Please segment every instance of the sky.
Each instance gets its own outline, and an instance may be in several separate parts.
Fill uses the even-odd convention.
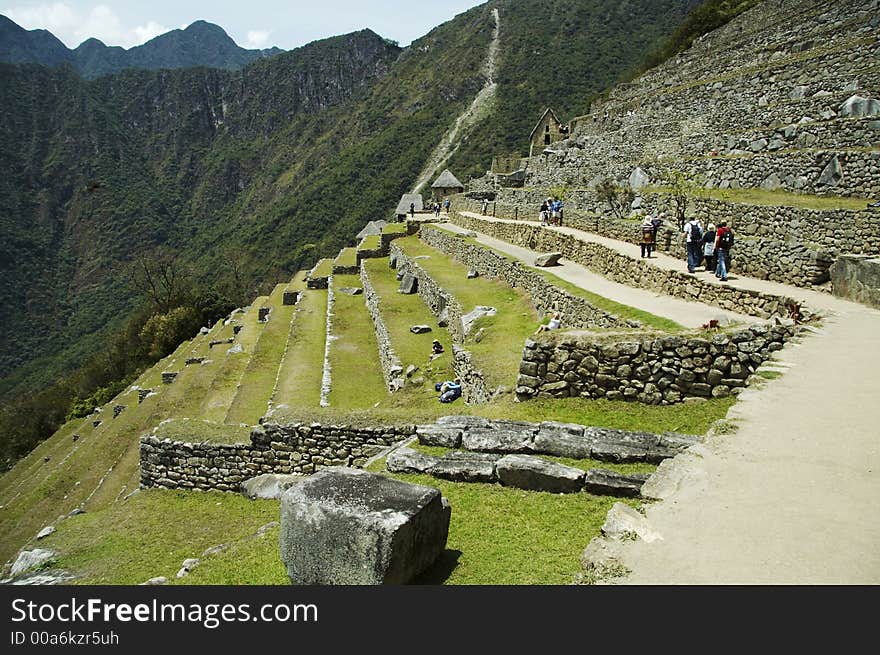
[[[93,36],[106,44],[131,48],[172,29],[183,28],[196,20],[202,19],[220,26],[241,46],[247,48],[266,48],[274,46],[289,50],[318,39],[368,28],[404,46],[458,14],[485,1],[479,0],[152,0],[148,2],[132,0],[0,0],[0,12],[26,29],[47,29],[71,49]]]

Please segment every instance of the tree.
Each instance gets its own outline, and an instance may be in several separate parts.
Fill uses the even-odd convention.
[[[673,170],[669,173],[668,177],[670,184],[670,193],[674,206],[679,228],[683,230],[686,220],[686,211],[691,199],[697,196],[700,188],[699,180],[696,176],[692,177],[678,171]]]
[[[621,219],[625,218],[632,203],[635,197],[635,193],[628,187],[622,187],[616,183],[613,179],[606,177],[599,182],[595,188],[598,199],[602,202],[606,203],[611,211],[616,217]]]
[[[154,311],[164,314],[179,306],[186,304],[191,297],[191,284],[192,276],[173,251],[163,248],[159,248],[149,255],[142,255],[134,261],[131,271],[131,281],[135,288],[147,297]]]

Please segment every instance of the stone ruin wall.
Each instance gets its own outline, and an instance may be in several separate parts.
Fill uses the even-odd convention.
[[[517,399],[577,397],[632,401],[650,404],[674,404],[690,397],[724,397],[737,394],[748,385],[748,378],[756,369],[800,330],[791,320],[775,324],[759,324],[731,333],[720,332],[711,336],[601,336],[566,333],[539,340],[528,340],[525,345],[516,389]]]
[[[726,220],[735,230],[738,239],[732,254],[730,270],[754,277],[805,287],[819,285],[829,280],[829,267],[838,253],[880,254],[880,209],[853,210],[810,210],[791,207],[750,205],[705,198],[693,198],[690,209],[705,224]],[[636,254],[642,234],[638,220],[619,219],[572,209],[565,209],[564,225],[633,244]],[[536,220],[541,193],[507,189],[499,193],[497,202],[490,204],[489,212],[500,218]],[[657,249],[685,260],[684,245],[677,227],[667,222],[658,232]],[[642,210],[649,212],[667,210],[672,204],[668,194],[653,193],[642,196]],[[479,202],[463,198],[458,202],[463,211],[479,212]]]
[[[403,366],[393,347],[390,335],[381,314],[381,297],[375,290],[371,282],[365,266],[361,263],[360,270],[360,277],[364,292],[365,303],[373,323],[378,345],[379,358],[387,388],[392,392],[403,387],[405,381],[403,377]]]
[[[595,307],[582,297],[576,296],[552,284],[540,273],[530,270],[521,263],[509,260],[487,248],[469,243],[459,236],[455,236],[438,229],[423,227],[419,237],[426,243],[473,269],[481,275],[501,280],[512,288],[520,288],[528,294],[539,315],[560,310],[567,325],[573,329],[596,328],[606,329],[639,327],[634,324]]]
[[[545,252],[562,252],[564,257],[616,282],[688,300],[698,301],[724,309],[762,318],[778,315],[787,317],[789,308],[800,304],[791,298],[704,282],[684,272],[662,270],[599,244],[581,241],[574,237],[542,226],[474,218],[453,212],[452,222],[462,227],[474,230],[529,249]]]
[[[465,335],[461,319],[462,309],[457,300],[437,283],[415,260],[411,259],[395,244],[390,245],[390,258],[398,272],[413,275],[417,280],[417,293],[423,301],[437,318],[446,322],[446,326],[453,340],[453,367],[456,377],[460,378],[462,383],[462,398],[467,404],[488,402],[491,396],[481,372],[474,366],[470,353],[463,348]]]
[[[154,487],[229,491],[238,492],[242,481],[266,473],[312,473],[327,466],[362,466],[372,456],[414,434],[415,426],[410,425],[382,427],[332,426],[314,423],[309,425],[296,424],[286,425],[268,423],[253,429],[250,443],[234,444],[198,443],[162,439],[149,435],[141,438],[140,449],[141,487]]]

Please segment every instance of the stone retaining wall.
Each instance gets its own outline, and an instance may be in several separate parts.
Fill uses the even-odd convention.
[[[390,246],[390,258],[399,273],[409,273],[418,279],[417,292],[421,298],[440,322],[444,322],[453,340],[453,368],[455,375],[462,380],[462,397],[466,403],[484,403],[489,401],[490,397],[482,372],[474,366],[469,352],[463,349],[465,335],[461,319],[463,312],[460,304],[452,295],[441,287],[417,262],[411,259],[396,244]]]
[[[690,397],[725,397],[739,392],[755,369],[800,331],[792,321],[783,321],[776,324],[760,324],[730,333],[720,332],[712,336],[603,336],[568,333],[526,342],[517,383],[517,397],[522,400],[538,397],[578,397],[636,401],[648,404],[674,404]]]
[[[360,271],[361,282],[363,287],[366,306],[373,322],[378,345],[379,359],[381,364],[386,385],[391,392],[403,388],[405,382],[402,363],[394,351],[389,332],[382,318],[380,307],[381,298],[374,288],[370,280],[365,266],[361,264]]]
[[[300,424],[282,425],[268,423],[253,429],[250,443],[232,444],[196,443],[163,439],[150,435],[141,438],[140,449],[141,486],[228,491],[239,492],[241,481],[266,473],[310,473],[328,466],[360,466],[387,447],[413,435],[416,427],[411,425],[381,427],[331,426],[317,424],[305,425]]]
[[[516,261],[512,261],[484,247],[468,242],[463,238],[436,228],[423,227],[419,237],[426,243],[475,270],[484,276],[500,279],[512,288],[521,288],[526,292],[540,315],[553,311],[560,311],[567,326],[574,329],[597,328],[619,328],[642,327],[638,322],[625,320],[596,307],[583,298],[574,295],[550,283],[544,276]]]
[[[452,219],[455,224],[537,251],[548,252],[561,251],[564,257],[585,266],[595,272],[617,282],[688,300],[698,301],[725,309],[763,318],[768,318],[775,315],[789,316],[789,308],[798,307],[799,303],[791,298],[705,282],[684,272],[663,270],[599,244],[585,241],[541,226],[470,217],[454,213]]]

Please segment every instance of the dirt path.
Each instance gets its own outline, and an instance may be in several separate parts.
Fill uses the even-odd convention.
[[[492,9],[495,25],[492,37],[484,64],[483,71],[486,81],[483,87],[466,110],[458,117],[453,125],[435,148],[413,188],[412,193],[420,193],[422,188],[429,182],[455,152],[462,137],[488,114],[494,102],[497,90],[497,84],[494,79],[497,66],[497,58],[500,47],[500,18],[498,8]]]
[[[555,275],[581,288],[609,299],[674,321],[685,327],[696,328],[706,323],[711,319],[725,317],[732,322],[751,322],[753,318],[701,303],[691,302],[620,284],[595,273],[583,266],[562,258],[559,265],[547,270]],[[517,259],[528,266],[532,266],[537,255],[541,254],[477,232],[477,241]],[[440,224],[439,226],[456,233],[463,234],[469,231],[452,224]]]
[[[710,436],[707,441],[672,460],[668,488],[660,500],[645,506],[650,529],[661,537],[649,543],[638,539],[620,544],[620,558],[629,575],[616,581],[625,584],[880,584],[880,515],[875,506],[880,492],[880,312],[824,293],[733,275],[728,285],[789,295],[826,314],[822,327],[778,352],[772,367],[783,372],[781,377],[744,392],[727,416],[739,426],[733,434]],[[638,258],[636,246],[564,227],[558,229]],[[663,255],[649,261],[654,266],[682,270],[685,262]],[[700,278],[718,284],[712,275]]]

